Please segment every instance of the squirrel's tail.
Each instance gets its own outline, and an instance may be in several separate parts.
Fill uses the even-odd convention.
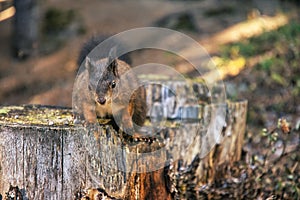
[[[80,67],[80,66],[88,54],[96,47],[102,42],[108,38],[110,37],[107,35],[102,35],[100,36],[94,36],[87,41],[82,47],[79,53],[78,59],[77,62],[78,67]],[[117,53],[121,51],[122,49],[122,51],[126,50],[126,46],[120,42],[118,41],[111,41],[113,42],[104,47],[107,51],[108,52],[100,52],[104,54],[107,53],[107,55],[96,55],[98,56],[97,59],[99,59],[107,57],[110,49],[117,45]],[[121,56],[120,55],[119,59],[122,60],[128,64],[131,65],[132,63],[130,56],[127,54],[125,54]]]

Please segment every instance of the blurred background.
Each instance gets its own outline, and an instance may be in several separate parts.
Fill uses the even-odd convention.
[[[73,84],[78,66],[76,62],[81,47],[91,36],[112,35],[133,28],[147,26],[156,26],[170,28],[183,32],[196,40],[206,48],[219,68],[226,85],[228,98],[232,100],[245,99],[249,100],[248,125],[253,128],[272,127],[279,117],[285,117],[292,123],[299,126],[300,122],[300,66],[300,37],[299,0],[251,0],[247,1],[237,0],[124,0],[17,0],[0,0],[0,105],[31,104],[43,104],[50,105],[71,106],[71,97]],[[165,62],[183,73],[192,74],[193,70],[171,55],[148,51],[143,53],[137,51],[133,56],[133,66],[147,62]]]
[[[211,199],[300,199],[300,96],[300,0],[132,0],[0,0],[0,105],[37,104],[67,106],[72,106],[72,90],[78,67],[77,61],[81,46],[93,36],[111,35],[133,28],[149,26],[165,27],[183,32],[197,41],[207,50],[216,65],[225,84],[228,99],[234,101],[248,99],[247,127],[241,160],[230,165],[219,166],[216,180],[209,185],[197,187],[195,185],[190,189]],[[144,50],[131,53],[132,66],[150,62],[165,64],[190,77],[197,76],[193,68],[181,59],[170,53],[152,50]],[[185,192],[189,187],[182,187],[177,190]]]

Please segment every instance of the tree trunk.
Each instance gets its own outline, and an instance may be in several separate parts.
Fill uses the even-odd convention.
[[[37,47],[39,28],[39,19],[38,0],[14,0],[14,4],[16,11],[14,18],[14,26],[13,32],[14,30],[13,45],[13,53],[16,58],[23,59],[29,57],[36,53]]]

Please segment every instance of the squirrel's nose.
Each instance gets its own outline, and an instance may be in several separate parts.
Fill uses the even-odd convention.
[[[103,97],[99,97],[98,100],[99,103],[103,105],[104,103],[105,105],[106,99]]]

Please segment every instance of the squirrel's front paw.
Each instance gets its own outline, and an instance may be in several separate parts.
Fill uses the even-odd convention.
[[[123,113],[122,120],[121,129],[125,134],[129,135],[133,135],[134,133],[134,128],[132,120],[130,115],[126,113],[124,115]]]
[[[84,117],[81,115],[77,113],[73,113],[73,121],[74,125],[83,124],[84,122]]]
[[[99,125],[93,122],[91,122],[85,121],[84,124],[84,128],[88,130],[95,130],[97,127]]]
[[[134,128],[130,126],[126,127],[127,126],[124,126],[121,128],[122,130],[125,134],[133,136],[134,134]]]

